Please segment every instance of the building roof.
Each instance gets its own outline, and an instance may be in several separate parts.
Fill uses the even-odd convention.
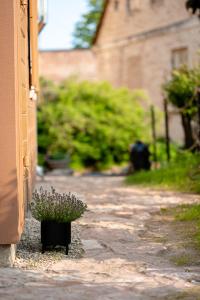
[[[105,15],[109,2],[109,0],[105,0],[104,3],[104,5],[103,10],[101,15],[100,20],[97,27],[93,40],[92,44],[94,45],[96,43],[101,29]]]

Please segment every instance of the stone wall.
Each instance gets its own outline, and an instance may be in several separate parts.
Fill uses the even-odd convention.
[[[39,69],[40,75],[52,80],[55,82],[59,82],[73,76],[77,77],[82,80],[95,80],[97,77],[96,63],[95,54],[90,50],[78,49],[76,50],[50,51],[40,51],[39,56]]]

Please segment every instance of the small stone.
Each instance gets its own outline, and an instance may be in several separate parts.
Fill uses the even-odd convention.
[[[99,241],[93,240],[82,240],[83,248],[85,251],[90,250],[103,249],[103,248],[100,243],[97,242]]]

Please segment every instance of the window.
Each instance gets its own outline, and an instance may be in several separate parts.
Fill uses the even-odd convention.
[[[141,0],[126,0],[126,6],[127,14],[131,14],[133,11],[141,9],[140,8],[141,4]]]
[[[119,0],[115,0],[114,3],[114,7],[115,11],[117,11],[119,7]]]
[[[143,71],[142,57],[140,56],[131,56],[133,57],[129,57],[126,62],[126,74],[125,81],[128,88],[133,89],[139,89],[143,87],[143,74],[142,69]]]
[[[131,12],[131,0],[126,0],[126,9],[128,14],[132,13]]]
[[[47,0],[38,0],[38,22],[42,22],[46,23],[47,17]]]
[[[164,3],[164,0],[151,0],[151,4],[154,5],[160,5]]]
[[[181,67],[183,65],[187,65],[188,63],[188,50],[185,46],[185,48],[181,48],[172,50],[172,62],[171,60],[172,65],[172,69],[176,69]]]

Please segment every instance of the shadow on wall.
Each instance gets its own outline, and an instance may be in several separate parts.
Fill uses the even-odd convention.
[[[19,201],[23,201],[18,193],[17,171],[14,170],[7,176],[10,180],[6,182],[0,182],[0,244],[10,244],[18,242],[20,235],[20,231],[23,224],[23,207],[23,203],[21,209]]]

